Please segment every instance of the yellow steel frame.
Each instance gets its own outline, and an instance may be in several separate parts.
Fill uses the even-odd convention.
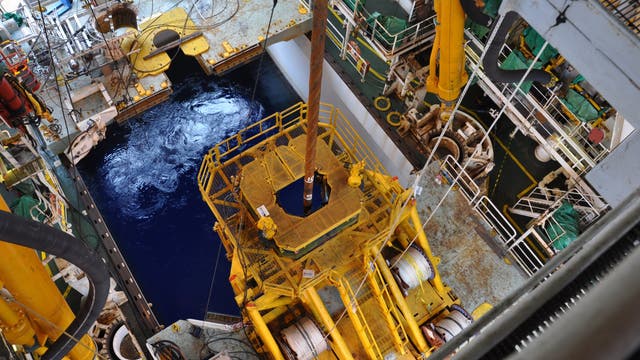
[[[201,194],[218,220],[214,228],[218,232],[232,263],[230,279],[238,304],[254,325],[254,331],[261,341],[257,345],[279,360],[282,356],[273,331],[293,319],[291,310],[305,308],[310,312],[332,340],[331,345],[340,360],[358,357],[381,358],[390,350],[404,356],[428,355],[432,350],[427,344],[419,327],[426,318],[414,319],[415,306],[424,306],[413,300],[409,302],[403,296],[381,252],[382,248],[399,241],[394,247],[406,246],[413,238],[434,265],[440,261],[432,254],[409,191],[388,175],[380,162],[339,110],[328,104],[321,104],[318,141],[324,141],[344,164],[356,164],[363,160],[361,214],[356,225],[320,246],[325,253],[313,251],[297,259],[282,256],[259,242],[256,216],[242,203],[239,184],[243,166],[264,152],[275,148],[276,139],[287,137],[289,143],[305,132],[306,104],[298,103],[287,109],[260,120],[214,146],[205,156],[197,178]],[[414,289],[415,296],[436,296],[427,300],[435,305],[428,312],[428,319],[441,316],[451,304],[459,302],[442,282],[436,269],[434,279],[421,285],[433,290]],[[347,311],[346,315],[355,334],[346,334],[344,326],[338,326],[317,291],[327,286],[335,286]],[[367,309],[378,308],[380,321],[372,321],[361,307],[360,299],[370,299]],[[357,282],[359,277],[363,286],[354,293],[349,283]],[[389,341],[383,349],[379,337],[383,332]],[[330,266],[336,255],[349,259]],[[313,272],[312,278],[304,278],[304,270]],[[405,242],[397,238],[401,233]]]

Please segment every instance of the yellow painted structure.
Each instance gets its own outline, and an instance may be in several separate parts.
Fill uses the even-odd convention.
[[[334,349],[341,360],[353,360],[353,357],[343,338],[341,333],[340,333],[317,292],[312,286],[311,288],[306,289],[302,295],[302,301],[308,306],[315,317],[321,321],[325,328],[329,333],[335,345]]]
[[[490,304],[486,302],[484,302],[474,309],[471,315],[474,320],[478,319],[484,315],[494,307]]]
[[[171,30],[176,32],[181,38],[194,33],[197,28],[195,24],[189,17],[184,9],[180,7],[174,7],[174,8],[156,17],[151,18],[140,24],[140,32],[136,33],[132,32],[130,37],[123,40],[121,46],[125,53],[130,53],[129,58],[136,75],[140,78],[151,75],[156,75],[165,72],[170,66],[171,60],[166,52],[162,52],[145,60],[144,58],[157,48],[153,44],[154,36],[164,30]],[[190,40],[182,42],[179,46],[185,55],[192,56],[199,55],[209,50],[209,44],[203,36],[199,36]]]
[[[321,104],[316,158],[318,171],[325,175],[331,190],[327,205],[304,217],[289,214],[280,206],[275,194],[302,177],[305,134],[306,104],[300,103],[253,124],[215,146],[206,155],[198,175],[199,190],[218,220],[215,227],[231,260],[231,284],[244,317],[253,324],[249,336],[257,348],[277,359],[282,358],[284,338],[280,332],[304,316],[312,318],[329,341],[332,350],[319,355],[320,359],[382,358],[392,352],[398,359],[417,359],[434,351],[427,343],[420,327],[448,315],[450,306],[460,302],[442,281],[435,267],[439,260],[432,253],[418,216],[411,193],[390,176],[340,111],[327,104]],[[433,265],[434,277],[402,293],[394,275],[395,268],[386,262],[410,246],[417,246]],[[264,227],[264,208],[278,228],[272,240],[267,242],[259,235]]]
[[[262,341],[265,345],[272,357],[276,360],[282,360],[284,359],[274,338],[262,317],[256,307],[252,304],[248,304],[245,308],[247,314],[253,325],[255,330]]]
[[[18,305],[8,303],[0,296],[0,327],[4,335],[10,343],[20,345],[33,346],[35,343],[35,331],[25,313]],[[3,286],[0,282],[0,288]]]
[[[0,320],[4,324],[19,326],[12,331],[13,340],[17,344],[32,345],[28,338],[31,334],[35,334],[38,345],[45,346],[46,342],[57,340],[74,319],[74,314],[59,291],[34,250],[0,241],[0,253],[2,257],[0,264],[0,282],[11,294],[15,300],[10,303],[4,300],[0,300]],[[87,360],[94,358],[95,345],[88,335],[84,335],[76,346],[67,355],[70,360]],[[0,196],[0,211],[10,211],[6,203]]]
[[[427,80],[427,91],[437,94],[441,101],[444,110],[452,110],[454,103],[460,95],[461,89],[467,82],[468,76],[465,70],[464,35],[464,26],[465,16],[459,0],[435,0],[434,7],[437,17],[435,38],[430,58],[429,73]]]
[[[267,216],[264,216],[259,219],[257,224],[257,228],[263,232],[265,238],[268,239],[272,239],[275,235],[277,231],[277,226],[271,217]]]

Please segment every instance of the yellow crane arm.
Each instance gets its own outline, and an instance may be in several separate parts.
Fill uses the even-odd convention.
[[[436,94],[441,101],[442,110],[452,110],[460,94],[460,90],[467,82],[468,76],[465,70],[464,35],[464,27],[465,15],[459,0],[435,0],[434,7],[437,17],[435,38],[430,58],[429,73],[427,80],[427,91]]]

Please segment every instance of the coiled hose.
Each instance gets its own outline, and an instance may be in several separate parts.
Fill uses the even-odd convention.
[[[40,250],[52,255],[61,257],[83,270],[89,280],[90,287],[87,297],[73,321],[65,331],[68,335],[61,336],[52,344],[40,360],[55,360],[63,358],[77,343],[73,340],[79,338],[87,332],[96,320],[104,307],[109,291],[109,278],[107,269],[103,261],[79,239],[74,238],[68,234],[50,226],[9,213],[0,210],[0,239],[5,242]]]

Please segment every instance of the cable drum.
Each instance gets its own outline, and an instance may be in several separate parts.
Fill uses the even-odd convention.
[[[472,317],[461,307],[457,305],[452,305],[450,313],[436,324],[435,325],[435,329],[445,342],[450,341],[453,337],[459,333],[473,322]]]
[[[424,281],[434,279],[434,271],[432,265],[424,253],[415,247],[411,246],[402,256],[398,255],[392,259],[391,264],[396,264],[392,270],[400,281],[399,282],[400,287],[409,290],[419,286]]]
[[[303,317],[296,323],[282,330],[281,334],[283,342],[283,352],[286,358],[290,360],[311,360],[317,358],[319,354],[327,350],[328,346],[323,333],[313,321],[307,317]]]

